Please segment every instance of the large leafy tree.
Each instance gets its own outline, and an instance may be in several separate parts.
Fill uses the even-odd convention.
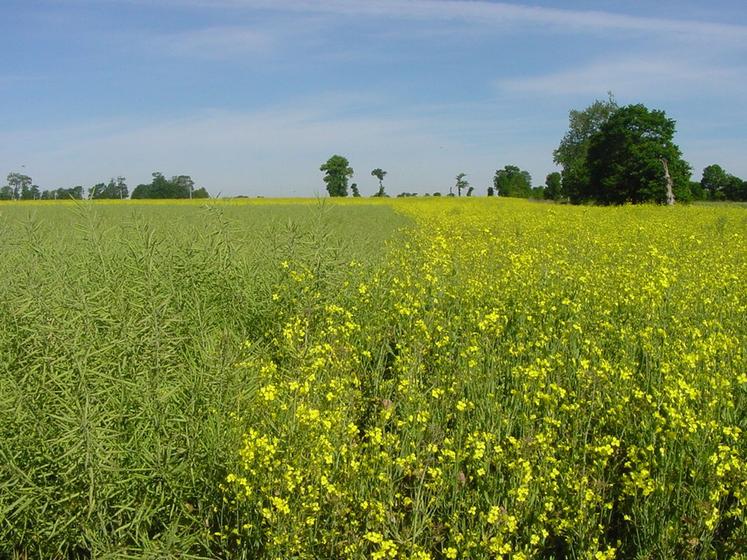
[[[518,166],[506,165],[504,168],[496,171],[493,182],[495,190],[498,196],[509,197],[527,198],[532,194],[531,183],[531,175],[526,171],[521,170]]]
[[[333,155],[325,163],[320,166],[320,171],[324,172],[325,174],[323,179],[325,183],[330,197],[346,197],[348,194],[348,179],[352,177],[354,172],[346,158],[339,155]]]
[[[589,198],[604,204],[613,204],[649,202],[665,202],[667,198],[666,169],[671,177],[674,194],[677,200],[689,200],[689,195],[690,166],[682,159],[680,150],[674,143],[675,121],[668,118],[663,111],[650,110],[642,104],[623,107],[614,112],[590,139],[587,160],[589,175]]]
[[[588,192],[590,185],[589,169],[587,163],[587,156],[591,138],[608,120],[618,107],[613,95],[609,92],[607,100],[597,100],[589,106],[583,110],[571,110],[569,114],[569,128],[559,145],[553,154],[555,163],[562,167],[562,186],[561,197],[568,197],[572,202],[577,203],[588,197]]]

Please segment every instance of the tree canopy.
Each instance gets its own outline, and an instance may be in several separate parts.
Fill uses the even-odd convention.
[[[497,196],[510,197],[527,198],[532,194],[531,183],[531,175],[526,171],[521,170],[519,167],[512,165],[506,165],[504,168],[496,171],[493,182]]]
[[[455,179],[455,186],[458,192],[458,196],[461,196],[463,190],[467,189],[470,187],[469,183],[466,179],[466,174],[462,172],[457,175]]]
[[[333,155],[325,163],[320,166],[320,171],[324,172],[325,174],[323,179],[330,197],[346,197],[348,194],[348,179],[352,177],[354,172],[346,158],[339,155]]]
[[[720,165],[714,164],[704,168],[700,185],[706,198],[713,200],[724,200],[743,201],[747,200],[747,183],[738,177],[727,173]]]
[[[674,143],[675,121],[668,118],[663,111],[651,110],[638,103],[617,109],[590,139],[587,158],[589,183],[583,198],[590,198],[602,204],[613,204],[650,202],[665,202],[667,195],[666,176],[667,168],[671,177],[674,194],[677,200],[690,200],[689,186],[690,166],[682,158],[680,150]]]
[[[569,198],[572,202],[577,203],[589,197],[590,180],[587,160],[588,150],[592,136],[599,131],[618,107],[613,95],[609,92],[607,100],[597,100],[584,110],[571,110],[569,114],[569,128],[559,145],[553,154],[554,162],[562,167],[562,185],[560,198]]]
[[[175,199],[198,198],[209,198],[207,191],[203,188],[194,190],[194,182],[189,175],[174,176],[169,180],[161,172],[154,172],[152,175],[153,179],[151,183],[138,185],[133,191],[131,197],[133,199]]]
[[[102,183],[95,185],[89,189],[89,197],[93,199],[123,199],[128,198],[129,194],[125,178],[120,176],[115,180],[113,177],[108,184]]]
[[[0,199],[4,199],[8,200],[15,199],[26,199],[31,198],[30,193],[31,195],[33,187],[31,177],[21,173],[15,172],[10,172],[7,177],[7,185],[0,189]],[[38,192],[38,187],[35,188]]]

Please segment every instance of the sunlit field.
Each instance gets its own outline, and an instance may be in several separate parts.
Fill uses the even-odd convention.
[[[493,198],[416,198],[400,200],[288,201],[257,200],[168,203],[0,203],[0,558],[31,558],[464,559],[747,558],[747,208],[737,205],[581,207]]]

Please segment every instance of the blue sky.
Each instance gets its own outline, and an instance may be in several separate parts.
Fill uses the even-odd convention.
[[[149,181],[151,171],[189,175],[215,195],[311,196],[324,191],[318,166],[335,152],[348,156],[364,195],[377,190],[369,170],[380,166],[389,172],[385,183],[390,193],[447,191],[459,171],[483,194],[495,170],[511,163],[531,172],[535,186],[554,168],[551,155],[565,131],[569,108],[583,108],[612,90],[621,104],[638,103],[664,110],[677,121],[677,141],[698,180],[705,165],[716,163],[747,179],[747,5],[743,0],[629,0],[625,2],[601,0],[510,2],[435,0],[0,0],[0,177],[15,169],[30,174],[42,188],[92,184],[122,174],[131,186]]]

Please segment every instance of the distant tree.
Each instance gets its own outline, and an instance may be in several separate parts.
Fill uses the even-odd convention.
[[[125,178],[120,176],[115,179],[111,178],[107,184],[103,183],[98,183],[89,189],[89,198],[96,199],[124,199],[128,197],[128,189],[125,180]]]
[[[320,171],[325,172],[324,180],[330,197],[346,197],[348,194],[348,179],[353,176],[354,172],[346,158],[339,155],[332,155],[329,160],[320,167]]]
[[[40,188],[36,185],[23,185],[22,187],[20,199],[23,200],[33,200],[37,199],[41,197]]]
[[[160,199],[184,198],[175,196],[179,190],[178,186],[169,181],[161,172],[152,172],[152,180],[150,188],[150,198]]]
[[[692,200],[705,200],[708,198],[708,194],[703,188],[700,182],[691,180],[689,184]]]
[[[617,109],[591,138],[588,151],[589,189],[587,193],[588,197],[604,204],[640,203],[649,201],[663,203],[667,198],[667,188],[666,173],[670,175],[675,198],[679,200],[689,200],[690,166],[682,159],[680,150],[674,143],[675,121],[666,117],[664,111],[650,110],[639,104]]]
[[[13,198],[13,188],[7,185],[0,188],[0,200],[12,200]]]
[[[128,198],[129,194],[128,189],[125,178],[121,176],[118,176],[115,183],[115,193],[119,199],[124,199]]]
[[[571,110],[569,114],[569,128],[557,149],[553,152],[554,162],[562,167],[562,188],[561,197],[569,198],[573,203],[577,203],[589,197],[590,179],[587,158],[591,137],[598,131],[619,108],[611,92],[606,101],[597,100],[584,110]]]
[[[193,194],[195,186],[193,179],[188,175],[172,176],[171,182],[174,186],[173,190],[175,195],[173,198],[193,198]]]
[[[522,171],[519,167],[511,165],[507,165],[502,169],[496,171],[494,178],[494,187],[498,196],[509,197],[528,198],[531,194],[531,175],[526,171]]]
[[[562,175],[558,172],[552,172],[546,176],[544,194],[544,198],[551,200],[559,200],[562,196]]]
[[[97,199],[101,198],[100,193],[104,192],[107,186],[105,183],[98,183],[88,188],[88,199]]]
[[[383,179],[388,173],[380,168],[377,168],[371,171],[371,175],[377,178],[379,182],[379,190],[375,196],[382,197],[386,196],[383,185]]]
[[[19,199],[24,191],[28,192],[32,186],[32,179],[27,175],[15,172],[10,172],[7,177],[8,186],[10,189],[11,195],[11,199]]]
[[[530,193],[529,198],[536,199],[544,199],[545,197],[545,187],[541,185],[540,186],[532,187]]]
[[[495,190],[493,186],[489,186],[487,190],[487,195],[488,197],[492,197],[495,196]]]
[[[41,199],[48,200],[54,200],[61,199],[59,200],[74,199],[82,199],[84,194],[84,188],[80,186],[69,188],[61,188],[43,191],[41,195]]]
[[[154,198],[150,196],[151,192],[151,184],[139,184],[133,190],[131,194],[131,199],[139,199]]]
[[[357,183],[352,183],[351,186],[352,196],[355,197],[361,197],[358,187]]]
[[[204,188],[195,189],[195,183],[189,175],[178,175],[168,179],[160,172],[154,172],[152,175],[152,180],[150,184],[139,184],[132,192],[131,199],[176,199],[199,198],[209,198],[209,195]]]
[[[746,188],[747,186],[741,178],[729,174],[725,187],[724,185],[724,195],[727,200],[736,201],[743,201],[747,200],[747,193]]]
[[[457,190],[458,196],[462,196],[461,195],[462,190],[467,189],[469,185],[468,181],[465,179],[466,175],[465,173],[459,173],[455,179],[455,186]],[[450,191],[451,195],[454,193]]]
[[[469,187],[466,194],[467,197],[471,197],[472,196],[474,191],[474,187],[473,186],[469,186]]]
[[[433,195],[435,197],[440,197],[442,196],[440,192],[434,192]]]
[[[208,192],[204,187],[202,187],[195,189],[192,193],[192,198],[195,199],[206,199],[210,198],[210,196]]]
[[[725,190],[729,180],[729,176],[720,165],[714,164],[706,167],[703,171],[701,181],[701,185],[703,189],[707,194],[708,198],[712,200],[722,200],[726,198]]]

